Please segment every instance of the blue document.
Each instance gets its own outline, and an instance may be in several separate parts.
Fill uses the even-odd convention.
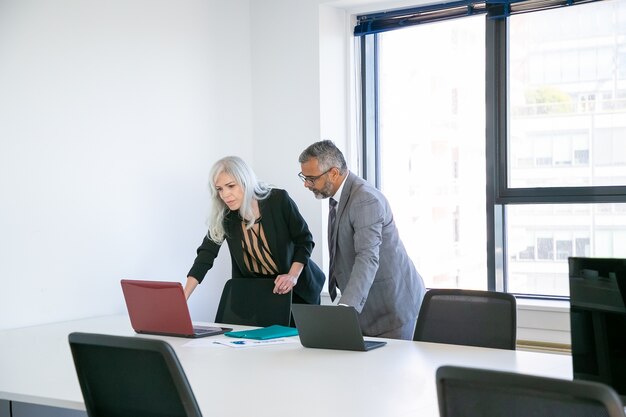
[[[278,325],[273,325],[266,327],[252,330],[232,331],[224,333],[224,335],[231,337],[253,339],[260,340],[264,340],[298,335],[298,330],[295,328]]]

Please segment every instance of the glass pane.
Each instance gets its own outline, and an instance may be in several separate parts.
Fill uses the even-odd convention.
[[[427,287],[457,287],[483,289],[487,287],[485,201],[485,86],[484,15],[397,30],[379,35],[379,86],[381,187],[391,203],[402,238]]]
[[[626,185],[626,35],[626,1],[609,0],[539,12],[510,16],[509,51],[510,72],[509,77],[510,135],[508,153],[508,185],[513,188],[540,187],[605,186]]]
[[[506,206],[506,227],[508,262],[508,291],[513,293],[562,296],[569,296],[568,271],[567,257],[572,256],[626,258],[626,204],[611,204],[516,205]]]

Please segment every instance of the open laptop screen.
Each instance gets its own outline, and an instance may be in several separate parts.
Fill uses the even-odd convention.
[[[204,337],[223,333],[233,329],[208,326],[193,326],[182,286],[179,282],[132,280],[122,279],[121,284],[131,323],[134,330],[139,333],[167,335],[185,337]]]
[[[347,350],[366,351],[386,345],[385,341],[364,340],[359,325],[357,311],[352,307],[344,306],[293,304],[292,311],[302,345],[306,347],[317,348]]]

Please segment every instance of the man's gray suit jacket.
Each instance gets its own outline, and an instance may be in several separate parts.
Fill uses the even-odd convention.
[[[401,327],[416,320],[425,290],[423,280],[416,270],[400,239],[388,201],[380,191],[361,178],[350,172],[345,181],[337,209],[335,228],[332,232],[336,235],[335,274],[338,287],[341,291],[340,303],[355,307],[359,314],[360,325],[364,335],[376,336]]]

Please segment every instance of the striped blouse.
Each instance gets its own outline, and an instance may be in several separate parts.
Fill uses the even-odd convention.
[[[246,230],[246,223],[242,221],[242,233],[243,237],[242,242],[243,255],[245,264],[249,271],[261,275],[277,275],[279,272],[275,261],[270,251],[264,231],[261,222],[261,218],[258,218],[252,228]]]

